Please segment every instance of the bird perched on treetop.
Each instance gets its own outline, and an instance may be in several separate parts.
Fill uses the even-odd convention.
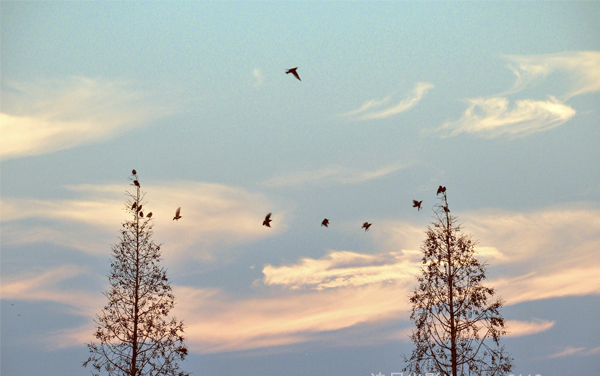
[[[273,213],[268,213],[265,218],[262,224],[267,227],[271,227],[270,224],[270,223],[272,220],[270,218],[272,214]]]
[[[286,74],[292,73],[297,79],[301,81],[301,80],[297,72],[297,68],[299,67],[295,67],[295,68],[288,69],[286,72]]]
[[[137,173],[135,169],[133,169],[132,172],[133,175],[136,175]]]
[[[446,187],[442,187],[441,184],[438,188],[436,195],[436,196],[440,194],[440,193],[444,193],[446,191]]]
[[[329,221],[326,217],[322,222],[321,225],[322,226],[328,227]]]
[[[134,180],[134,184],[136,187],[140,187],[140,185],[138,181],[136,180]]]
[[[176,211],[175,216],[173,219],[174,220],[178,220],[183,217],[181,216],[180,215],[181,207],[178,207]]]
[[[418,209],[418,211],[422,209],[421,208],[422,201],[413,200],[413,207],[417,207]]]
[[[361,228],[364,228],[365,230],[365,232],[369,230],[369,228],[372,224],[373,223],[364,222]]]

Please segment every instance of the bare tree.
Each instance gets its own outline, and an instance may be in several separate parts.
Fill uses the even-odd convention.
[[[110,287],[104,294],[108,302],[95,321],[97,328],[94,334],[99,343],[90,342],[87,346],[91,356],[83,363],[83,367],[93,366],[92,374],[99,375],[103,370],[112,376],[186,376],[190,374],[179,371],[178,361],[184,360],[188,352],[183,336],[184,330],[183,322],[168,318],[170,310],[174,307],[175,302],[165,269],[159,265],[161,258],[160,245],[155,244],[152,239],[153,220],[148,216],[144,219],[140,212],[144,196],[135,169],[131,178],[136,194],[127,193],[129,198],[125,205],[127,212],[133,217],[122,225],[120,243],[112,247],[111,271],[108,276]]]
[[[422,247],[423,255],[421,272],[417,278],[419,284],[410,297],[412,308],[411,320],[416,326],[409,338],[416,345],[410,358],[403,356],[407,365],[403,370],[417,374],[430,372],[453,376],[474,375],[506,375],[512,368],[512,358],[506,354],[504,346],[500,346],[500,338],[506,334],[504,320],[499,312],[503,302],[499,299],[491,301],[495,293],[494,289],[483,285],[485,278],[485,264],[480,263],[475,256],[475,243],[470,236],[461,233],[461,226],[456,223],[457,218],[450,213],[445,189],[438,189],[440,203],[434,209],[436,219],[426,231],[427,237]]]

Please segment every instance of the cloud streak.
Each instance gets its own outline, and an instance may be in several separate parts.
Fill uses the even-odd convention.
[[[394,163],[375,170],[367,171],[357,171],[339,166],[329,167],[317,170],[300,172],[274,177],[262,183],[265,186],[275,188],[297,186],[307,184],[356,184],[380,178],[410,166],[413,163]]]
[[[146,212],[152,210],[155,226],[155,241],[169,243],[169,257],[179,257],[189,253],[201,258],[210,258],[213,244],[224,246],[253,240],[285,231],[285,209],[278,213],[278,222],[270,232],[265,232],[260,224],[265,213],[276,207],[260,194],[248,192],[242,189],[216,184],[179,181],[174,183],[142,184],[142,189],[147,192]],[[78,199],[58,200],[46,200],[2,198],[3,244],[10,245],[43,241],[73,247],[89,253],[100,254],[107,251],[107,244],[113,243],[120,224],[128,217],[125,211],[125,197],[122,185],[80,185],[66,188],[83,197]],[[182,219],[177,222],[171,220],[178,205],[182,207]],[[35,226],[25,223],[27,219],[37,219],[41,222]]]
[[[422,82],[418,82],[408,96],[408,97],[393,105],[388,106],[395,93],[393,93],[381,100],[374,99],[366,101],[360,108],[338,115],[341,117],[346,117],[355,120],[366,120],[387,118],[392,116],[409,110],[415,106],[427,93],[434,85],[430,83]]]
[[[516,75],[516,81],[510,90],[498,95],[468,99],[468,107],[458,120],[445,122],[434,132],[444,137],[456,136],[462,132],[488,138],[506,135],[510,137],[525,136],[551,129],[563,124],[575,116],[577,111],[564,102],[577,95],[600,91],[600,51],[582,51],[555,54],[535,55],[508,55],[502,57],[510,61],[508,68]],[[545,100],[527,98],[510,101],[507,96],[518,93],[538,82],[545,80],[551,75],[559,73],[567,77],[568,87],[561,89],[561,93],[548,94]]]
[[[531,55],[506,55],[502,57],[510,61],[509,67],[518,79],[508,93],[512,93],[520,91],[535,82],[545,78],[553,73],[561,73],[566,74],[569,79],[570,87],[562,99],[567,100],[573,96],[600,91],[600,51],[580,51],[576,52],[568,52],[553,54]]]
[[[70,148],[85,144],[107,140],[121,133],[143,125],[145,123],[174,112],[174,108],[158,101],[155,95],[146,91],[136,90],[122,82],[81,77],[73,77],[65,81],[47,81],[37,84],[15,84],[3,93],[3,111],[0,115],[0,156],[1,160],[40,155]]]
[[[517,100],[512,107],[509,100],[503,97],[495,97],[491,98],[468,99],[469,106],[460,119],[452,122],[446,122],[437,130],[446,137],[454,136],[464,132],[474,134],[488,138],[497,137],[503,135],[514,136],[526,136],[531,134],[548,130],[563,124],[574,116],[576,112],[573,108],[552,97],[544,101],[538,101],[529,99],[523,100]]]

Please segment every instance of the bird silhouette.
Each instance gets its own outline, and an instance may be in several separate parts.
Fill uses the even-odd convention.
[[[132,210],[135,210],[137,207],[137,202],[134,202],[132,205]]]
[[[141,211],[143,206],[144,205],[140,205],[137,207],[137,211]]]
[[[448,207],[449,206],[444,206],[443,208],[446,213],[449,213],[450,211]]]
[[[443,192],[444,187],[442,187],[441,184],[438,188],[436,195],[436,196]]]
[[[297,72],[297,68],[299,67],[295,67],[295,68],[288,69],[286,72],[286,74],[292,73],[297,79],[301,81],[301,80]]]
[[[183,217],[181,216],[180,215],[181,207],[179,207],[176,209],[175,218],[174,216],[173,220],[178,220]]]
[[[413,207],[417,207],[418,209],[418,211],[422,209],[421,208],[422,201],[413,200]]]
[[[133,169],[132,172],[133,175],[136,175],[137,173],[135,169]]]
[[[322,222],[321,225],[322,226],[328,227],[329,221],[326,217]]]
[[[373,223],[364,222],[361,228],[364,228],[365,230],[365,232],[369,230],[369,228],[372,224]]]
[[[152,216],[152,212],[149,212],[146,216],[147,218],[151,218]]]
[[[268,213],[265,218],[262,224],[267,227],[271,227],[270,224],[270,223],[272,220],[270,218],[272,214],[273,213]]]
[[[133,182],[136,187],[140,187],[140,185],[138,181],[137,180],[133,180],[135,181]]]
[[[139,216],[143,218],[144,216],[143,212],[140,211],[139,214]]]

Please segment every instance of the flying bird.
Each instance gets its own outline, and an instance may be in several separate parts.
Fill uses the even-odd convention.
[[[146,216],[147,218],[151,218],[152,216],[152,212],[149,212]]]
[[[361,228],[364,228],[365,230],[365,232],[369,230],[369,228],[372,224],[373,223],[364,222]]]
[[[140,187],[140,185],[138,181],[136,180],[134,180],[134,184],[136,187]]]
[[[326,217],[322,222],[321,225],[322,226],[328,227],[329,221]]]
[[[183,217],[181,216],[180,215],[181,207],[179,207],[176,209],[175,218],[174,216],[173,220],[178,220]]]
[[[301,80],[297,72],[297,68],[299,67],[295,67],[295,68],[288,69],[286,72],[286,74],[292,73],[297,79],[301,81]]]
[[[137,173],[135,169],[133,169],[132,172],[133,175],[136,175]]]
[[[267,227],[271,227],[270,224],[270,223],[272,220],[270,218],[272,214],[273,213],[268,213],[265,218],[262,224]]]
[[[413,200],[413,207],[417,207],[418,209],[418,211],[422,209],[421,208],[422,201]]]

